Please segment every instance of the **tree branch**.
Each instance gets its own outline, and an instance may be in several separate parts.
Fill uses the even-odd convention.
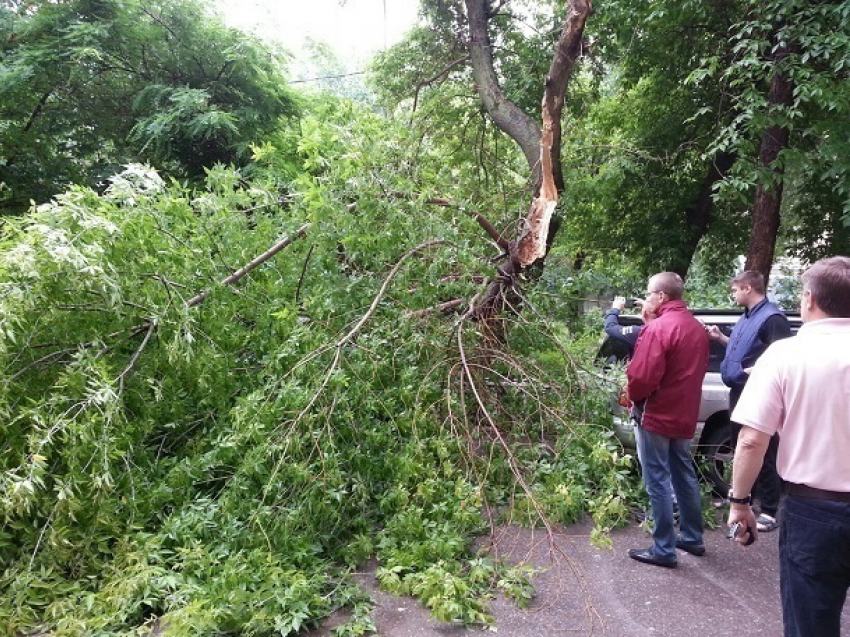
[[[384,280],[378,292],[366,312],[349,332],[334,344],[328,344],[321,347],[310,354],[291,369],[290,373],[295,369],[331,349],[335,350],[333,358],[327,369],[322,383],[305,406],[291,422],[288,431],[292,431],[302,419],[310,410],[327,387],[333,374],[338,367],[344,346],[351,341],[374,314],[388,287],[407,259],[425,250],[435,246],[447,243],[447,240],[433,240],[419,245],[407,252],[398,260],[393,268]],[[274,467],[276,472],[279,467]]]
[[[310,224],[308,223],[303,225],[291,236],[277,243],[271,248],[220,282],[222,286],[228,286],[236,282],[256,267],[274,256],[283,249],[298,239],[304,236]],[[193,307],[202,303],[207,298],[208,292],[202,292],[185,302],[187,307]]]
[[[432,83],[446,75],[455,67],[464,62],[469,60],[469,55],[465,55],[449,63],[448,65],[435,75],[418,83],[415,88],[412,112],[416,112],[418,104],[418,98],[421,90]]]
[[[296,290],[295,299],[296,304],[300,304],[300,296],[303,282],[305,277],[308,264],[314,249],[314,245],[311,245],[305,258],[303,263],[301,272]]]
[[[432,247],[446,243],[446,240],[436,240],[424,243],[414,248],[401,257],[384,281],[382,285],[367,311],[354,327],[336,344],[336,348],[339,349],[352,339],[374,313],[392,279],[396,276],[404,262],[410,257]]]
[[[409,312],[406,317],[410,318],[420,318],[432,313],[437,312],[446,313],[456,309],[466,303],[466,299],[460,298],[441,303],[434,307]]]
[[[476,90],[486,111],[498,128],[510,136],[520,147],[532,172],[533,183],[538,183],[540,174],[539,161],[540,152],[539,145],[541,132],[538,123],[506,97],[500,85],[495,69],[492,48],[488,32],[489,4],[488,0],[465,0],[470,38],[468,45]]]
[[[49,91],[43,94],[23,129],[23,133],[28,133],[41,113],[48,100],[51,96],[53,92]]]
[[[116,379],[122,388],[124,379],[130,372],[148,343],[156,327],[156,321],[153,320],[147,323],[147,331],[141,343],[134,353],[126,368],[120,373]]]
[[[492,432],[507,455],[508,465],[517,482],[528,497],[537,514],[539,519],[546,529],[549,537],[553,538],[553,530],[551,524],[539,504],[523,475],[516,457],[513,453],[510,445],[500,431],[481,396],[467,356],[463,340],[464,319],[457,325],[456,336],[462,369],[462,374],[467,380],[479,410],[484,416]]]

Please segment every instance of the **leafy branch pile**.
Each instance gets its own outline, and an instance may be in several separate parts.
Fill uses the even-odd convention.
[[[439,619],[487,623],[487,599],[498,588],[521,603],[531,595],[527,571],[474,554],[472,539],[490,526],[511,519],[533,524],[574,521],[590,508],[602,530],[622,520],[631,488],[628,464],[604,432],[605,399],[574,360],[584,344],[550,316],[559,311],[552,297],[530,285],[524,303],[537,317],[513,326],[508,343],[497,351],[476,323],[431,308],[476,293],[492,251],[472,218],[461,211],[430,207],[415,189],[425,171],[438,176],[439,155],[398,166],[399,149],[410,141],[377,117],[329,104],[294,137],[283,135],[255,151],[269,172],[250,181],[233,169],[210,169],[204,188],[191,191],[137,165],[116,176],[103,194],[77,187],[5,225],[0,254],[0,436],[1,587],[0,634],[12,636],[39,630],[55,635],[146,634],[156,625],[170,635],[293,634],[344,606],[353,612],[338,634],[363,634],[372,630],[369,600],[348,576],[370,558],[378,558],[378,579],[388,591],[416,595]],[[219,282],[287,236],[294,239],[284,250],[232,284]],[[443,176],[447,193],[454,176]]]

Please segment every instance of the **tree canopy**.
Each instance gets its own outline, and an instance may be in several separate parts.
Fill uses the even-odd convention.
[[[759,251],[760,269],[768,270],[777,236],[782,253],[806,255],[847,252],[847,201],[842,178],[845,153],[833,151],[847,139],[829,124],[843,120],[847,101],[847,15],[841,3],[657,2],[650,4],[605,0],[594,3],[578,75],[570,86],[565,117],[564,155],[566,188],[560,209],[566,221],[560,243],[588,256],[624,249],[647,272],[670,268],[685,275],[699,250],[717,264],[730,263],[737,254]],[[460,2],[422,2],[426,26],[413,34],[408,42],[383,55],[377,64],[375,85],[388,102],[401,105],[413,103],[424,122],[454,131],[446,106],[465,109],[463,133],[470,143],[457,146],[478,149],[482,173],[502,173],[482,157],[506,156],[478,143],[474,130],[486,131],[490,123],[476,118],[479,106],[470,96],[469,59],[462,49],[465,15]],[[511,101],[532,114],[539,104],[536,92],[557,33],[562,3],[496,4],[489,23],[501,83]],[[784,223],[772,228],[754,219],[757,188],[787,184],[792,186],[776,194]],[[788,144],[766,166],[758,151],[762,138],[774,125],[789,130]],[[792,101],[786,105],[769,102],[771,79],[785,68],[794,84]],[[798,221],[801,208],[808,207],[820,226],[819,230]],[[776,42],[791,44],[777,68]],[[753,244],[752,237],[767,237],[767,244]],[[432,97],[441,107],[425,111]],[[410,46],[424,53],[411,56]]]
[[[282,56],[245,34],[223,26],[195,0],[122,1],[114,0],[65,0],[57,2],[22,2],[0,8],[0,21],[4,26],[0,54],[0,181],[4,185],[0,200],[7,211],[24,209],[30,200],[43,201],[73,183],[98,187],[125,162],[152,161],[177,177],[202,178],[204,169],[218,162],[244,165],[250,157],[250,146],[274,129],[280,117],[297,113],[294,95],[286,86]]]

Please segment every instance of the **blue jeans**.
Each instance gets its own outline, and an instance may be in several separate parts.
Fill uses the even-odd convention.
[[[653,553],[663,559],[676,557],[676,534],[673,511],[673,494],[670,489],[671,484],[679,505],[681,540],[689,544],[703,544],[703,527],[700,490],[690,451],[690,439],[673,439],[648,431],[639,425],[635,430],[639,462],[642,467],[643,481],[649,497],[654,521],[653,540]]]
[[[780,567],[780,583],[785,637],[839,637],[842,611],[850,584],[850,503],[796,497],[788,495],[784,500],[780,521],[779,551]]]

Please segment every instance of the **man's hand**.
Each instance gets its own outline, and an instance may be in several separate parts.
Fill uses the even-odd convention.
[[[641,316],[644,323],[648,323],[657,318],[657,315],[653,308],[650,307],[649,304],[644,303],[641,307]]]
[[[727,525],[730,527],[737,523],[741,524],[742,529],[734,539],[740,544],[747,545],[756,540],[758,536],[756,519],[751,506],[744,504],[737,504],[731,503]],[[752,536],[752,541],[749,540]]]
[[[721,329],[716,325],[706,325],[705,328],[708,335],[711,340],[717,341],[724,345],[727,345],[729,341],[729,337],[722,333]]]
[[[743,425],[739,434],[733,461],[731,498],[733,493],[737,498],[750,493],[760,471],[765,453],[771,440],[771,434],[766,433],[749,426]],[[751,544],[757,537],[756,518],[750,505],[745,503],[735,503],[730,501],[730,509],[727,523],[731,526],[736,523],[740,523],[743,528],[735,540],[743,544]]]
[[[621,296],[615,296],[612,305],[612,309],[621,310],[625,308],[626,301],[625,297]]]

